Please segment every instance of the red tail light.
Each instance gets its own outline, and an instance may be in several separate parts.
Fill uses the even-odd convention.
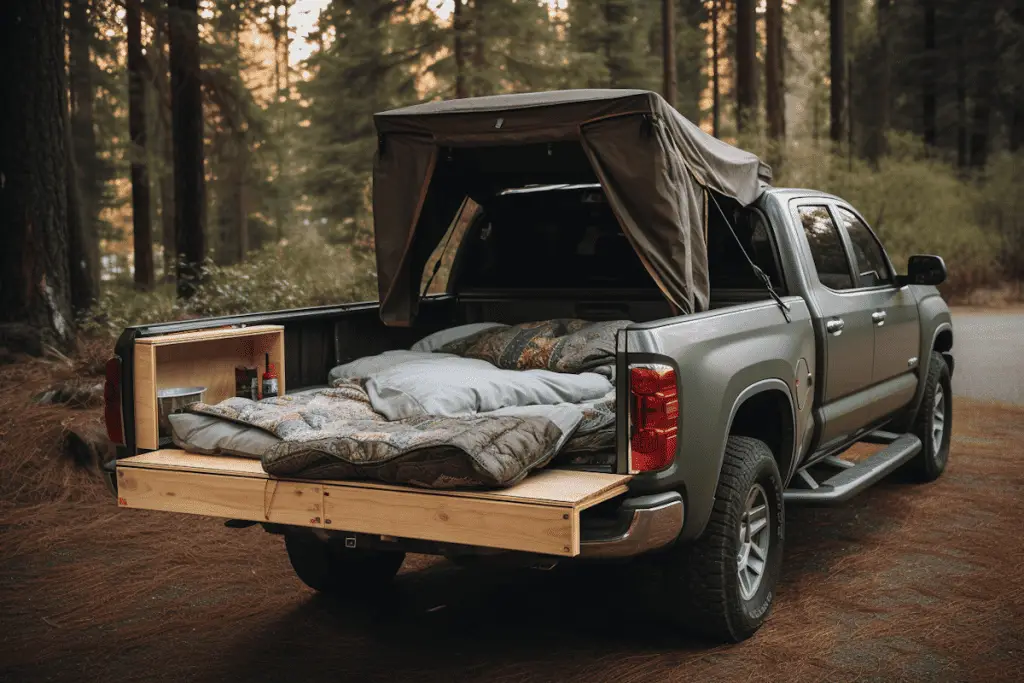
[[[630,368],[630,381],[633,429],[630,446],[630,472],[641,472],[658,470],[668,466],[675,456],[677,441],[678,397],[675,370],[667,366],[643,366]]]
[[[121,361],[119,357],[113,357],[106,362],[105,369],[104,402],[104,417],[108,436],[113,443],[120,445],[125,445],[121,399]]]

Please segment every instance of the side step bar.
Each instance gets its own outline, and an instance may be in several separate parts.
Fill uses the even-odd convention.
[[[875,483],[908,461],[920,452],[922,444],[917,436],[910,434],[903,434],[892,440],[888,447],[858,463],[853,463],[836,458],[826,459],[823,463],[841,467],[840,471],[820,484],[805,470],[798,471],[799,478],[811,488],[791,489],[784,492],[784,500],[788,503],[809,503],[830,504],[843,502]]]

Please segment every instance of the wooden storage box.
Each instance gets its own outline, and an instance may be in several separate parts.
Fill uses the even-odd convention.
[[[290,479],[275,478],[264,472],[258,459],[191,454],[177,449],[165,449],[117,461],[118,503],[120,507],[176,512],[488,547],[571,557],[580,554],[580,514],[583,510],[625,493],[630,476],[557,469],[536,471],[514,487],[492,491],[440,491],[367,482]]]
[[[134,354],[134,383],[136,444],[139,449],[159,449],[158,408],[157,391],[164,388],[206,386],[204,402],[212,404],[235,395],[235,367],[241,365],[256,366],[261,376],[265,368],[264,355],[268,353],[278,373],[279,394],[285,394],[284,327],[279,325],[258,325],[244,328],[222,328],[149,337],[136,340]]]

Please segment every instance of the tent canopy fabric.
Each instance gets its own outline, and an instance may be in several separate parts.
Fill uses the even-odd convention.
[[[747,205],[756,200],[772,170],[756,156],[706,134],[652,91],[607,89],[561,91],[493,96],[431,102],[379,113],[374,118],[378,139],[373,178],[373,206],[381,317],[389,325],[409,325],[416,315],[423,267],[468,196],[482,203],[502,189],[549,182],[600,182],[625,235],[668,301],[682,314],[707,309],[709,293],[705,231],[707,212],[705,192],[711,190]]]

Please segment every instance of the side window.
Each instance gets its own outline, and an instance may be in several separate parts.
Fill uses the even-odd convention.
[[[874,287],[893,283],[892,275],[880,244],[865,224],[854,214],[848,210],[840,207],[838,211],[840,218],[849,235],[858,269],[858,287]]]
[[[838,230],[826,206],[799,206],[798,213],[809,244],[815,266],[821,283],[827,287],[836,290],[852,289],[854,285],[846,255]]]

